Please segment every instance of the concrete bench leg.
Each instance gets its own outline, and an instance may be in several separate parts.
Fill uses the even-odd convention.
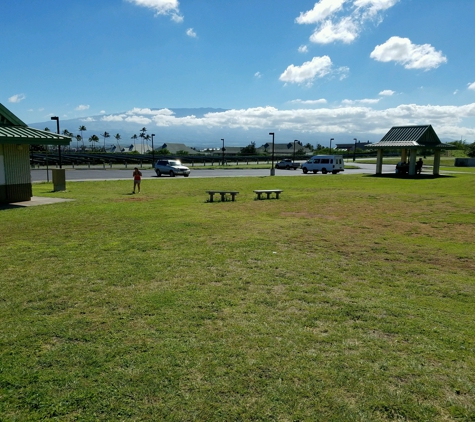
[[[270,199],[270,196],[272,192],[268,192],[266,193],[267,195],[267,199]]]
[[[226,199],[225,196],[226,198],[226,194],[225,193],[221,193],[221,200],[223,203]]]
[[[276,199],[279,199],[280,192],[275,192],[276,196]]]
[[[209,202],[213,202],[214,193],[209,193],[210,197]]]
[[[233,202],[235,201],[235,194],[233,193],[231,193],[231,197]]]

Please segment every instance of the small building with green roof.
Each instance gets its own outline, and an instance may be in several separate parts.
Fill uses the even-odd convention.
[[[30,145],[68,145],[71,141],[70,137],[36,129],[29,127],[0,103],[0,203],[8,203],[30,201],[32,196],[32,191],[30,161]]]
[[[366,145],[366,148],[377,149],[377,155],[376,174],[382,174],[383,155],[383,151],[401,151],[401,161],[406,162],[409,158],[409,175],[416,175],[416,161],[417,153],[430,150],[434,153],[433,175],[439,175],[440,165],[440,155],[442,150],[456,149],[454,146],[442,143],[431,125],[421,125],[419,126],[398,126],[392,127],[389,131],[378,143]]]

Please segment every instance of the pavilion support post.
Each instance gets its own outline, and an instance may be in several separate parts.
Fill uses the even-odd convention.
[[[383,153],[383,149],[381,148],[377,150],[377,157],[376,170],[376,174],[378,175],[382,174]]]
[[[433,175],[439,176],[440,172],[440,150],[435,150],[434,156],[433,171]]]
[[[403,149],[401,153],[401,161],[403,162],[407,162],[407,150],[405,149]]]
[[[416,170],[415,168],[416,164],[417,150],[415,149],[411,149],[410,152],[409,171],[409,175],[413,176],[416,174]]]

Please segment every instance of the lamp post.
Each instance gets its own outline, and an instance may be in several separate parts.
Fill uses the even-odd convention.
[[[268,134],[271,135],[272,135],[272,165],[270,171],[270,176],[275,176],[274,159],[274,139],[275,133],[272,132]]]
[[[155,134],[151,134],[152,150],[152,168],[155,164],[154,151],[154,138]]]
[[[57,129],[57,134],[60,134],[60,132],[59,117],[57,116],[52,116],[51,119],[56,121]],[[59,144],[58,146],[58,150],[59,166],[60,170],[62,167],[61,151],[61,147]]]
[[[356,154],[356,150],[357,138],[354,138],[355,143],[354,146],[353,162],[355,162]]]
[[[300,142],[298,140],[294,140],[293,145],[293,164],[295,161],[295,143],[296,143]]]
[[[335,138],[330,138],[330,153],[331,155],[332,146],[332,142],[334,139]]]
[[[224,143],[224,139],[221,139],[222,143],[222,149],[221,147],[222,153],[222,166],[224,166],[225,158],[224,160],[225,150]]]

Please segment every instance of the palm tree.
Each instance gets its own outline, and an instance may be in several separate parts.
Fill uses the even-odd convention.
[[[151,138],[152,137],[148,134],[144,136],[144,139],[147,145],[147,153],[149,150],[148,143]]]
[[[76,134],[77,146],[77,150],[79,150],[79,142],[82,141],[82,136],[78,134],[77,136]]]
[[[138,137],[135,133],[131,138],[133,140],[134,144],[134,152],[136,149],[136,141]]]
[[[77,129],[80,131],[81,135],[81,139],[83,142],[83,150],[85,149],[84,146],[83,131],[85,131],[88,129],[83,125],[82,125]]]
[[[144,148],[145,132],[148,130],[144,127],[139,131],[141,132],[139,136],[142,138],[142,151],[141,151],[143,155],[143,153],[145,148]]]
[[[111,137],[109,136],[111,135],[107,132],[104,132],[104,133],[100,135],[103,137],[104,141],[104,152],[106,151],[105,144],[106,137],[107,138]]]
[[[94,142],[98,142],[99,140],[99,139],[96,135],[92,135],[89,139],[89,142],[91,142],[92,148],[93,152],[94,150],[94,145],[92,143]]]
[[[117,145],[120,153],[121,148],[120,147],[119,141],[121,138],[120,133],[119,135],[118,133],[114,136],[117,142]]]

